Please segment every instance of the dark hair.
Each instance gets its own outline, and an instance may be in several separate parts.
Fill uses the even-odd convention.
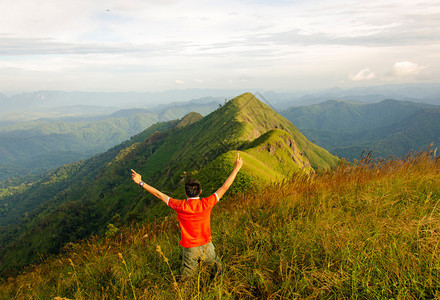
[[[197,197],[200,195],[201,191],[201,185],[199,181],[195,179],[188,179],[188,180],[185,184],[185,191],[187,196],[190,197]]]

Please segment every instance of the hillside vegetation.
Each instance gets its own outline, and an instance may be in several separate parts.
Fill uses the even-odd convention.
[[[97,237],[66,245],[61,255],[52,257],[21,275],[2,282],[0,286],[2,299],[52,299],[57,296],[72,299],[235,299],[239,298],[286,299],[311,298],[338,299],[423,299],[440,297],[440,220],[439,216],[440,188],[440,159],[430,150],[392,160],[374,160],[368,155],[355,164],[341,163],[336,169],[320,171],[309,175],[296,174],[288,179],[261,189],[223,198],[213,211],[212,217],[213,239],[224,265],[224,272],[211,281],[203,269],[194,280],[179,282],[178,275],[180,260],[179,232],[176,215],[172,213],[151,223],[138,223],[115,231],[105,237]]]
[[[156,123],[178,119],[191,112],[196,112],[206,115],[218,108],[218,103],[211,100],[210,102],[196,103],[178,103],[171,107],[167,106],[154,109],[132,109],[121,110],[109,115],[90,117],[66,117],[53,120],[45,119],[23,122],[8,126],[0,127],[0,181],[16,176],[35,174],[41,174],[60,166],[93,156],[127,140],[132,136],[141,132]]]
[[[372,151],[374,156],[383,158],[388,156],[401,157],[413,150],[418,151],[427,148],[432,142],[436,148],[440,145],[440,106],[388,99],[377,103],[366,103],[332,100],[317,104],[300,107],[292,107],[283,111],[282,114],[294,124],[312,141],[328,150],[332,153],[350,160],[358,159],[363,150]]]
[[[0,197],[0,238],[0,271],[3,275],[14,274],[23,266],[40,261],[41,256],[58,253],[65,244],[96,234],[101,235],[118,227],[143,220],[150,220],[167,215],[167,208],[159,205],[152,196],[141,193],[130,178],[130,169],[135,169],[147,181],[160,190],[171,196],[184,197],[183,183],[187,177],[194,177],[202,181],[204,194],[208,195],[219,188],[231,171],[235,151],[240,151],[248,164],[242,168],[230,193],[235,193],[264,186],[271,182],[283,180],[295,173],[309,174],[321,169],[328,169],[337,165],[339,159],[321,148],[308,141],[296,127],[250,93],[246,93],[235,98],[205,117],[195,113],[190,113],[182,119],[158,124],[127,141],[95,157],[59,168],[36,182],[21,186],[15,190],[8,188],[10,194]]]

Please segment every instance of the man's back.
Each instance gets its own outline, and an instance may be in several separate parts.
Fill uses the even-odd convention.
[[[212,238],[211,235],[210,218],[211,210],[218,201],[218,197],[215,193],[208,198],[189,198],[186,200],[179,200],[171,198],[168,201],[168,206],[177,212],[181,234],[181,238],[180,245],[187,248],[200,246],[210,242]]]

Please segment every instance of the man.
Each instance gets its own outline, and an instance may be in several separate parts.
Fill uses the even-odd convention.
[[[217,271],[221,271],[221,264],[211,240],[210,215],[212,209],[233,183],[235,178],[243,164],[243,161],[237,153],[233,171],[219,189],[209,197],[200,199],[201,189],[200,181],[192,179],[188,180],[185,185],[186,200],[182,200],[174,199],[168,196],[142,181],[141,175],[132,170],[132,178],[134,182],[147,191],[164,202],[170,207],[177,212],[179,224],[181,231],[181,239],[180,244],[183,248],[182,253],[182,257],[181,274],[183,278],[191,277],[198,272],[199,263],[203,263],[213,267],[217,267]]]

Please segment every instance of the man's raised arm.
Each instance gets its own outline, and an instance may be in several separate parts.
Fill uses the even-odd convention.
[[[234,165],[234,169],[224,183],[217,191],[216,193],[219,199],[222,197],[232,184],[235,179],[235,178],[243,164],[243,160],[239,155],[239,153],[237,153],[237,156]]]
[[[153,187],[142,181],[141,175],[137,173],[132,169],[131,168],[132,176],[132,180],[141,187],[153,195],[158,198],[166,204],[169,198],[169,196],[159,191]]]

